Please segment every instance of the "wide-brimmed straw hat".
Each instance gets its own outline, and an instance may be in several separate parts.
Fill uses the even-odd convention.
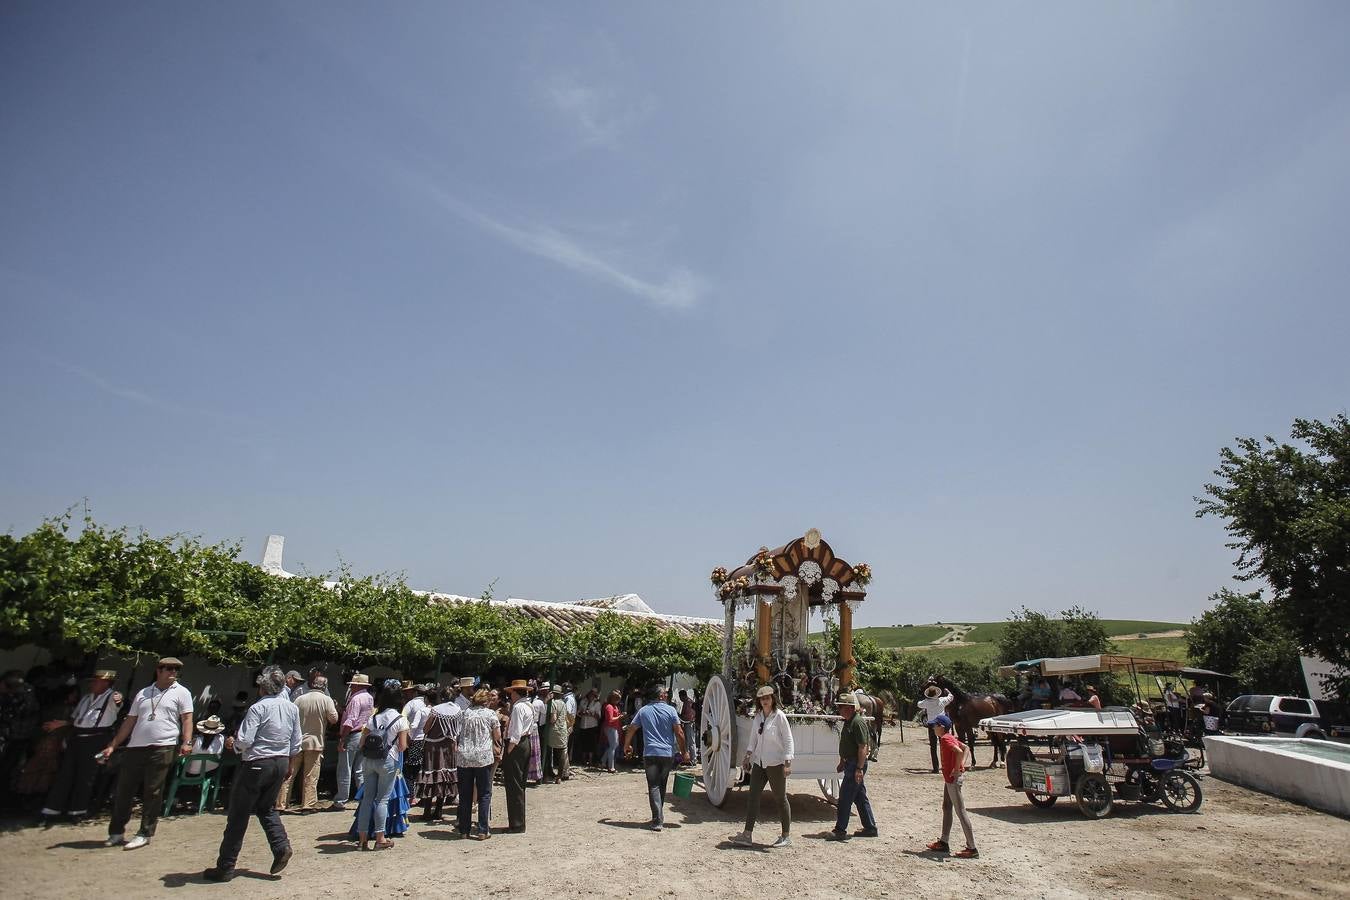
[[[852,692],[846,692],[839,695],[834,702],[836,706],[851,706],[856,708],[857,704],[856,698]]]
[[[356,685],[369,687],[371,683],[368,675],[362,674],[354,674],[347,684],[350,686]]]
[[[508,685],[507,690],[514,691],[528,691],[529,689],[528,683],[526,679],[515,679]]]
[[[458,682],[460,688],[473,688],[475,684],[475,678],[472,676],[462,676]]]
[[[117,673],[115,670],[107,669],[101,669],[94,672],[92,678],[113,681],[117,680]]]
[[[212,715],[203,720],[197,724],[197,730],[205,734],[218,734],[224,730],[225,726],[218,716]]]

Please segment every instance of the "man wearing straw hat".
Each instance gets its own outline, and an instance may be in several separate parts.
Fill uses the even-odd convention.
[[[105,762],[122,743],[128,745],[120,768],[106,845],[132,850],[146,846],[153,837],[161,811],[163,789],[169,772],[178,757],[190,754],[193,731],[193,698],[189,691],[177,682],[183,663],[175,657],[164,657],[157,662],[155,682],[135,694],[123,723],[102,753]],[[130,819],[133,797],[138,787],[142,793],[142,811],[138,833],[129,840],[124,838],[124,829]]]
[[[849,839],[847,828],[853,805],[857,805],[862,828],[854,835],[861,837],[877,837],[878,831],[864,782],[867,767],[870,735],[862,718],[857,715],[857,701],[854,692],[842,692],[835,701],[837,713],[845,720],[840,730],[838,771],[842,774],[835,826],[826,838],[840,841]]]
[[[467,709],[471,706],[472,700],[471,700],[476,682],[474,676],[464,676],[459,679],[458,683],[459,693],[454,699],[455,704],[463,711]]]
[[[98,773],[98,764],[95,758],[111,737],[123,700],[122,695],[111,688],[118,674],[113,670],[96,670],[90,682],[90,690],[77,704],[71,720],[73,731],[67,742],[58,773],[47,796],[41,815],[44,819],[64,815],[77,818],[87,815],[89,802]]]
[[[354,792],[352,780],[358,790],[363,782],[363,770],[359,736],[374,711],[374,699],[370,691],[370,679],[368,675],[358,673],[353,675],[348,683],[349,693],[341,721],[337,765],[337,793],[327,811],[342,811]]]
[[[506,688],[513,700],[506,738],[506,750],[503,762],[503,769],[507,800],[509,832],[522,834],[526,829],[526,778],[531,756],[531,735],[537,735],[537,722],[535,710],[528,697],[529,685],[525,679],[516,679]]]

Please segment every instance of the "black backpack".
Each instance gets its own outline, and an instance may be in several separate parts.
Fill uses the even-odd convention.
[[[367,731],[361,742],[361,752],[364,759],[383,760],[387,757],[390,750],[390,743],[387,736],[387,730],[399,720],[396,716],[388,725],[377,731]]]

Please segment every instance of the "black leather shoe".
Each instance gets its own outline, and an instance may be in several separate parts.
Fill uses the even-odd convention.
[[[874,838],[878,836],[878,829],[871,829],[864,828],[853,831],[853,837]]]
[[[286,846],[282,851],[274,856],[274,860],[270,870],[270,874],[277,875],[283,871],[292,857],[292,847]]]
[[[228,882],[233,878],[234,874],[233,869],[223,869],[219,867],[212,867],[207,869],[203,873],[203,877],[209,881],[218,882]]]

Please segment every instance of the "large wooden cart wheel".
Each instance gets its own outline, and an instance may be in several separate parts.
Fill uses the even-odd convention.
[[[841,778],[837,777],[827,778],[817,779],[820,788],[826,800],[832,805],[837,805],[841,787]]]
[[[731,777],[734,737],[733,714],[731,703],[724,681],[720,676],[713,676],[705,689],[702,710],[703,731],[700,736],[702,743],[704,789],[709,801],[716,807],[722,807],[731,784]]]

